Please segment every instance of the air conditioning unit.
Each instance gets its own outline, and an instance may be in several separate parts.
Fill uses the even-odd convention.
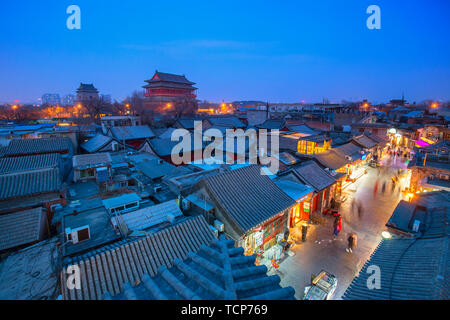
[[[211,226],[209,226],[211,230],[214,234],[217,239],[219,236],[219,231],[214,227],[210,225]]]
[[[346,156],[346,158],[345,156],[346,160],[351,161],[352,161],[352,160],[351,156]]]
[[[217,220],[216,221],[215,219],[214,224],[215,229],[216,229],[220,232],[224,232],[224,225],[221,221]]]
[[[73,229],[69,228],[66,229],[66,235],[67,241],[70,241],[74,244],[90,239],[90,231],[89,226],[84,226],[77,228]]]

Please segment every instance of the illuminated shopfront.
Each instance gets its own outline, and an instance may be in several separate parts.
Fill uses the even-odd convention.
[[[253,229],[245,235],[243,245],[246,250],[245,254],[248,255],[256,254],[264,252],[277,243],[277,235],[283,236],[286,224],[287,216],[285,212],[282,212],[273,219]]]
[[[298,203],[291,209],[291,215],[290,226],[291,228],[296,226],[302,221],[308,221],[310,217],[311,209],[311,203],[312,193],[300,199]]]

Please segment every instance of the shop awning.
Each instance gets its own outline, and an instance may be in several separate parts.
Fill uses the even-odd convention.
[[[434,141],[430,140],[426,138],[423,137],[418,140],[415,140],[415,143],[416,147],[424,147],[429,145],[434,144]]]

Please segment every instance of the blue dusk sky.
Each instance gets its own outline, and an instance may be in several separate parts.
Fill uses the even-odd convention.
[[[172,73],[185,74],[189,80],[197,83],[199,99],[218,102],[255,99],[273,102],[319,102],[326,98],[333,102],[366,98],[379,103],[401,97],[402,91],[410,102],[428,99],[450,100],[450,1],[446,0],[378,0],[254,1],[250,0],[204,1],[142,1],[44,0],[40,1],[5,1],[1,3],[0,20],[0,102],[33,102],[44,93],[73,94],[81,82],[93,83],[101,92],[119,100],[143,86],[156,70]],[[366,26],[367,6],[377,4],[381,9],[381,30],[369,30]],[[67,6],[77,4],[81,9],[81,30],[67,30]]]

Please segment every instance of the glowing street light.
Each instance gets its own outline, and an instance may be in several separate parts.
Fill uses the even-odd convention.
[[[392,235],[387,231],[383,231],[381,234],[384,239],[388,239],[392,238]]]
[[[17,110],[18,108],[18,106],[17,105],[13,105],[12,108],[13,110]]]

